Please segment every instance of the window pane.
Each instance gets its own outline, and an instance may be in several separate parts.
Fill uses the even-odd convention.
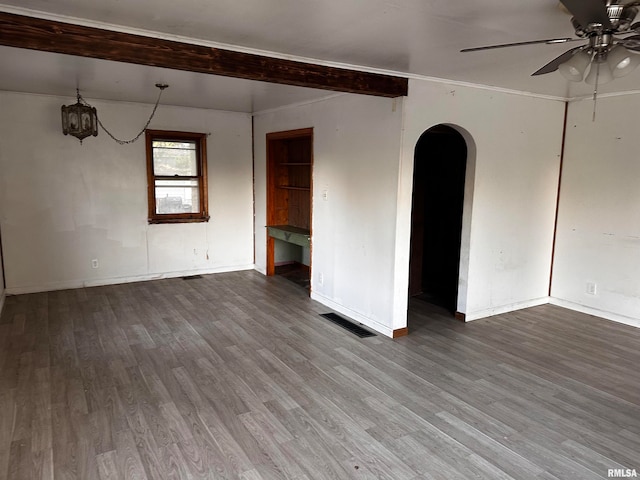
[[[182,141],[152,140],[154,172],[155,176],[198,176],[196,152],[196,142]]]
[[[198,180],[156,180],[155,185],[156,213],[161,214],[192,213],[200,213],[199,206],[200,206]]]

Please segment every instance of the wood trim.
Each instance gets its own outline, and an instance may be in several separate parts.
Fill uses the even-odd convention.
[[[153,136],[151,135],[149,129],[145,133],[145,143],[147,166],[147,179],[148,213],[148,220],[150,223],[155,216],[155,199],[153,165],[153,155],[152,140]]]
[[[557,191],[554,224],[552,244],[551,260],[550,267],[549,277],[548,296],[551,297],[555,258],[556,245],[560,198],[561,194],[562,177],[564,164],[565,145],[567,130],[567,123],[569,102],[566,100],[564,111],[563,127],[558,177],[558,186]]]
[[[267,235],[267,265],[266,272],[267,276],[271,276],[275,275],[275,264],[274,260],[275,250],[275,240],[271,237]]]
[[[298,137],[313,136],[314,127],[304,128],[284,131],[272,132],[266,134],[267,141],[276,140],[297,138]]]
[[[393,330],[392,334],[392,338],[397,338],[405,336],[407,336],[409,332],[408,331],[408,327],[404,327],[406,328],[402,328]]]
[[[202,133],[157,130],[147,129],[145,133],[145,140],[147,167],[148,216],[148,224],[179,223],[208,222],[210,218],[208,212],[208,196],[207,167],[208,161],[206,143],[207,134]],[[154,175],[153,166],[153,152],[152,143],[153,139],[174,140],[195,140],[198,161],[199,199],[199,213],[157,214],[155,208],[155,180],[159,178]]]
[[[167,40],[15,14],[0,12],[0,45],[159,67],[259,81],[351,93],[388,97],[406,96],[408,92],[408,78],[351,70],[228,50],[181,42]]]
[[[464,322],[466,322],[466,314],[461,312],[456,311],[454,317],[455,315],[455,319]]]
[[[3,282],[3,289],[6,290],[7,286],[6,274],[4,260],[5,256],[4,255],[2,240],[1,227],[0,225],[0,270],[2,274]],[[2,312],[2,308],[0,304],[0,316]]]
[[[310,201],[310,220],[312,219],[313,211],[313,185],[314,127],[275,132],[266,133],[266,148],[267,218],[267,226],[277,225],[283,223],[277,217],[274,207],[277,189],[309,191]],[[311,166],[310,177],[310,184],[309,188],[283,186],[276,184],[275,170],[275,166],[278,160],[278,155],[276,151],[276,147],[281,141],[290,140],[303,137],[309,138],[310,144],[310,161],[302,163],[296,162],[299,165],[305,164]],[[267,234],[266,257],[266,271],[268,276],[275,275],[275,241]],[[311,275],[312,270],[311,261],[313,254],[312,250],[313,246],[312,243],[309,245],[310,263],[309,267]],[[309,226],[309,234],[312,235],[312,220]],[[285,162],[290,165],[292,162]]]

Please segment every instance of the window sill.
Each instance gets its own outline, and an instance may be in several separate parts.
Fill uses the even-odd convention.
[[[186,223],[201,223],[208,222],[211,217],[207,216],[206,217],[184,218],[152,218],[148,219],[148,224],[165,224]]]

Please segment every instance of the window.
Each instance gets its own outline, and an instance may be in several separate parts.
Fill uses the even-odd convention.
[[[146,139],[148,183],[149,223],[204,222],[210,220],[207,211],[206,134],[147,130]]]

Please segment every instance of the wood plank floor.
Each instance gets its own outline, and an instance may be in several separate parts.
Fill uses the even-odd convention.
[[[0,479],[327,479],[606,479],[608,468],[640,468],[640,330],[549,305],[464,324],[449,318],[436,308],[419,302],[412,305],[409,336],[393,340],[381,336],[359,339],[317,315],[330,311],[306,297],[305,291],[281,278],[268,278],[251,271],[206,276],[189,280],[178,279],[9,297],[0,322]]]

